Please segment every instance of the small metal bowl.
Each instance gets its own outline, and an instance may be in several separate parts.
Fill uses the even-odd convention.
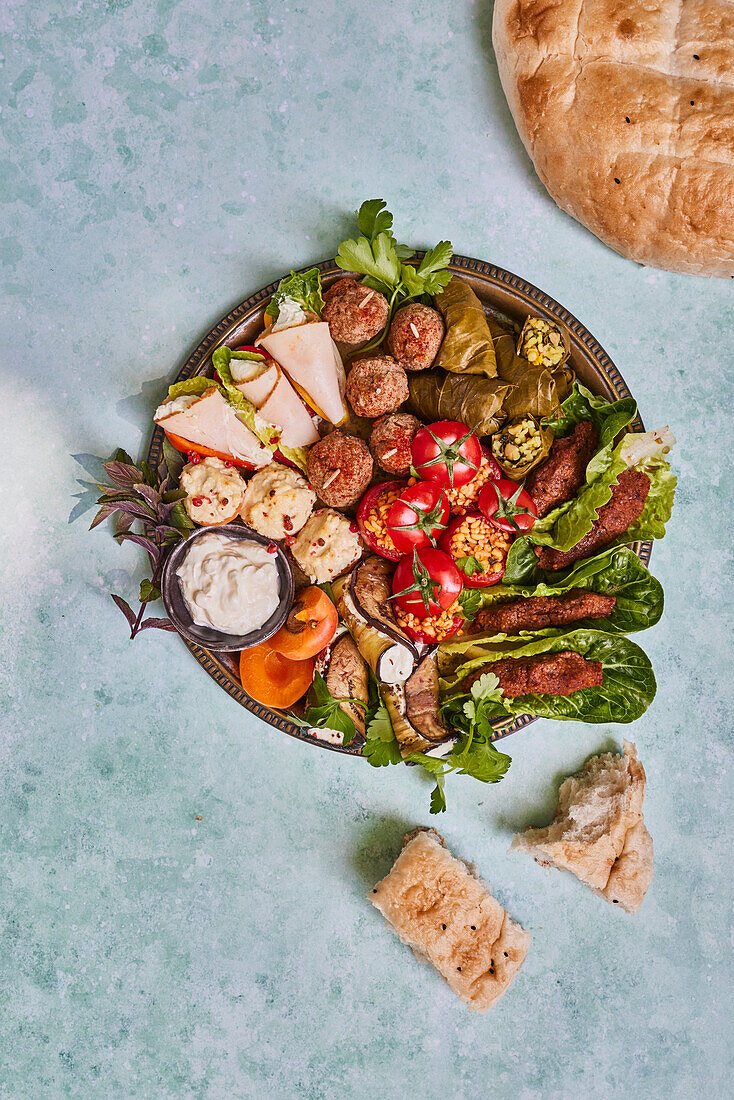
[[[233,652],[253,647],[274,635],[283,624],[293,603],[295,587],[292,571],[284,551],[276,543],[243,524],[234,523],[219,526],[199,528],[185,540],[176,545],[169,555],[163,571],[161,590],[163,602],[169,617],[178,631],[186,640],[213,652]],[[226,633],[194,623],[183,597],[177,571],[190,547],[195,540],[211,533],[221,534],[236,540],[252,542],[266,546],[274,545],[276,549],[274,557],[279,579],[280,591],[278,607],[262,627],[241,636]]]

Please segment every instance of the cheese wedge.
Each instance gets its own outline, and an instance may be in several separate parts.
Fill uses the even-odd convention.
[[[335,425],[343,423],[347,417],[347,409],[345,403],[346,377],[341,357],[331,337],[327,322],[312,322],[273,332],[268,330],[257,339],[256,344],[266,349],[285,371],[297,391],[318,414]]]
[[[216,387],[212,387],[182,410],[166,414],[166,406],[162,406],[154,417],[163,429],[193,444],[203,446],[222,455],[232,456],[235,460],[248,463],[257,469],[266,465],[273,459],[271,453],[244,424]]]
[[[280,430],[280,441],[285,447],[292,448],[308,447],[319,440],[320,436],[309,411],[300,399],[285,375],[281,373],[275,388],[258,410],[259,416]]]

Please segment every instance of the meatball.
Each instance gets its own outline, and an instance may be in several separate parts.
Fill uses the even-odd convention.
[[[373,461],[367,444],[362,440],[337,430],[331,433],[310,448],[308,454],[308,473],[309,481],[323,502],[335,508],[344,508],[356,503],[361,497],[371,481],[373,469]]]
[[[346,393],[355,415],[373,418],[395,411],[409,396],[408,380],[404,370],[390,356],[379,356],[355,361],[348,376]]]
[[[422,304],[410,304],[397,312],[391,324],[387,338],[387,348],[401,366],[406,370],[416,371],[430,368],[438,353],[445,334],[445,326],[442,316],[436,309]]]
[[[388,318],[389,308],[387,300],[383,294],[370,289],[351,277],[344,277],[332,284],[324,294],[323,320],[328,323],[333,340],[356,346],[367,342],[384,328]]]
[[[401,413],[394,413],[382,417],[375,422],[370,439],[370,447],[373,455],[381,468],[389,473],[404,475],[408,473],[412,462],[411,451],[412,440],[421,425],[420,421],[411,414]]]

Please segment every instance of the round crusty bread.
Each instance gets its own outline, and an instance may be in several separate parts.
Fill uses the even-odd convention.
[[[734,4],[729,0],[495,0],[493,42],[503,88],[522,139],[540,177],[556,203],[622,255],[644,264],[675,271],[711,276],[734,276]]]

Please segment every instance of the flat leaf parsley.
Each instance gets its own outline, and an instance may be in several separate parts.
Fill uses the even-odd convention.
[[[406,263],[414,254],[408,247],[397,243],[392,232],[393,216],[386,208],[384,200],[372,199],[364,202],[357,213],[357,222],[362,235],[357,238],[342,241],[337,252],[336,263],[342,270],[362,274],[364,285],[384,294],[388,298],[389,312],[385,328],[367,345],[359,349],[361,353],[378,345],[382,340],[396,309],[410,300],[438,294],[447,286],[452,276],[447,267],[454,251],[450,241],[442,241],[426,253],[417,265]]]

